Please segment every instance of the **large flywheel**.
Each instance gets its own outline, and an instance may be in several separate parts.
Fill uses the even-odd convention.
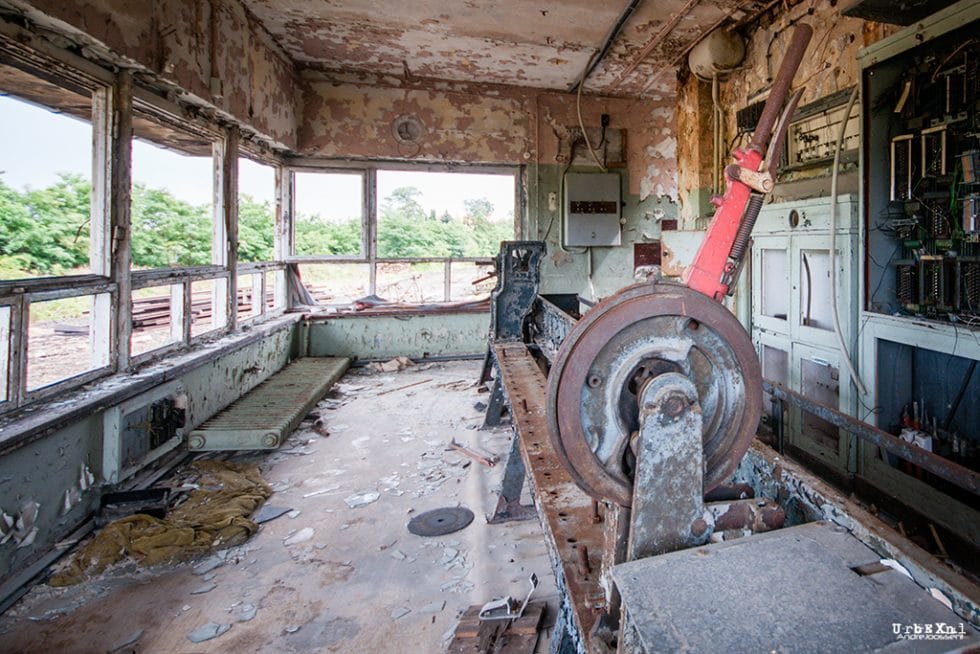
[[[761,410],[761,371],[751,340],[732,313],[717,302],[683,285],[663,282],[630,286],[593,307],[575,326],[564,341],[549,375],[548,418],[553,446],[579,485],[591,496],[629,507],[632,501],[632,477],[635,461],[631,440],[638,430],[640,409],[636,401],[646,383],[665,373],[679,373],[694,382],[703,415],[704,492],[726,481],[734,471],[755,435]]]

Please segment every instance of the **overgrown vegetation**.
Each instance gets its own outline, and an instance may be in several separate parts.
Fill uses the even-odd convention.
[[[0,180],[0,279],[34,275],[56,275],[87,266],[89,254],[90,183],[79,175],[62,174],[57,182],[47,188],[18,191]],[[382,201],[377,248],[381,257],[493,256],[499,249],[499,242],[513,237],[511,222],[490,220],[494,206],[484,198],[465,201],[465,215],[460,218],[447,214],[426,213],[420,203],[421,192],[413,187],[400,187]],[[211,206],[195,206],[174,197],[169,191],[135,184],[132,191],[133,265],[138,268],[205,265],[211,262]],[[337,222],[317,215],[298,215],[296,226],[297,254],[358,254],[361,250],[361,225],[359,217]],[[243,262],[264,261],[273,258],[274,207],[243,194],[239,206],[239,260]]]

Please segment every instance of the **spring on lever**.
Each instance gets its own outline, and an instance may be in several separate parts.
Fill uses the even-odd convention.
[[[729,255],[732,260],[740,262],[748,248],[752,232],[754,225],[763,205],[764,198],[761,194],[753,193],[750,197],[741,223],[738,229]]]

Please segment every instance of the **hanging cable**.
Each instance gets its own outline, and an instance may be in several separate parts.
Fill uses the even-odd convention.
[[[837,274],[836,251],[837,216],[837,190],[839,171],[840,153],[843,146],[846,129],[853,106],[858,96],[858,86],[854,87],[844,112],[838,133],[832,170],[832,174],[830,198],[830,285],[833,325],[839,349],[846,365],[851,379],[862,395],[867,395],[867,390],[855,369],[845,342],[840,324],[837,297]]]

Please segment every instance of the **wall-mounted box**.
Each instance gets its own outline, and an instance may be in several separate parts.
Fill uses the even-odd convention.
[[[570,173],[565,176],[565,196],[564,200],[565,224],[564,242],[567,246],[590,247],[598,246],[602,247],[617,246],[621,245],[621,177],[615,173]]]
[[[108,409],[104,414],[103,437],[103,478],[108,484],[117,483],[131,476],[140,469],[176,447],[183,441],[185,430],[186,397],[181,381],[172,381]]]

